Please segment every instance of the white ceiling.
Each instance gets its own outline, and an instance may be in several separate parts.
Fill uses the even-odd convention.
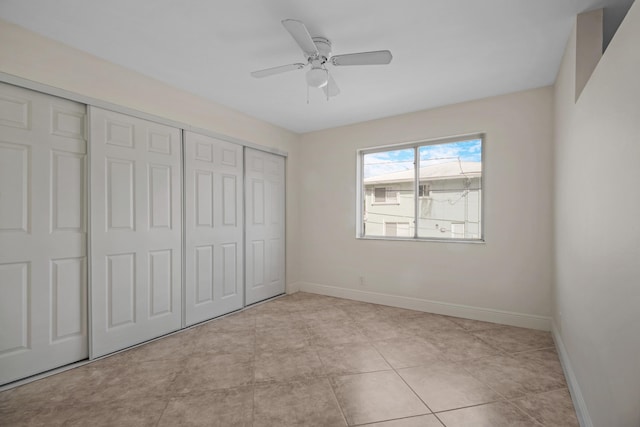
[[[300,133],[328,128],[553,84],[575,14],[584,11],[631,1],[627,0],[328,0],[317,1],[295,0],[0,0],[0,17],[46,36],[263,120]],[[389,66],[335,67],[330,70],[342,93],[328,102],[321,90],[311,89],[308,105],[304,69],[263,79],[254,79],[248,74],[254,70],[304,61],[303,54],[279,21],[287,17],[304,21],[312,36],[324,36],[332,41],[334,54],[390,49],[395,57]]]

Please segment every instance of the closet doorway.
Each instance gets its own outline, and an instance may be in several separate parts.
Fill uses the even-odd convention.
[[[245,217],[245,241],[246,253],[245,261],[246,269],[245,296],[246,306],[285,293],[285,161],[284,157],[245,147],[245,198],[246,202]]]
[[[86,163],[85,106],[71,101],[0,83],[0,385],[9,382],[87,358],[87,268]]]

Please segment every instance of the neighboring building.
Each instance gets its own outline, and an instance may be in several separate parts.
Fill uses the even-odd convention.
[[[435,164],[420,168],[420,181],[418,194],[419,202],[418,237],[429,238],[480,239],[481,235],[481,177],[482,171],[481,162],[463,162],[457,161]],[[366,236],[413,237],[415,232],[414,215],[415,173],[413,169],[364,178],[365,194],[363,217]]]

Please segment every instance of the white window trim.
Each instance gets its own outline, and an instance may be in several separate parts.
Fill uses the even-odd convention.
[[[482,244],[486,243],[485,228],[485,197],[486,193],[484,164],[486,164],[486,150],[487,138],[485,132],[477,132],[468,134],[410,142],[358,149],[356,155],[356,238],[363,240],[382,240],[422,242],[437,242]],[[363,156],[367,154],[412,148],[418,150],[420,146],[442,144],[466,141],[475,139],[481,139],[481,156],[483,168],[480,178],[481,198],[480,214],[482,219],[480,226],[480,238],[469,239],[471,238],[457,239],[452,238],[420,237],[416,236],[420,225],[414,220],[415,233],[414,237],[364,236],[364,228],[363,207],[366,202],[364,179]],[[414,187],[415,194],[419,194],[419,178],[420,160],[418,155],[416,155]],[[419,205],[415,203],[415,218],[419,217],[418,213]],[[388,203],[372,203],[379,205]],[[372,199],[375,200],[375,194]]]

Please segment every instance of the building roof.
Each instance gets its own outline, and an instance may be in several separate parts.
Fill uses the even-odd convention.
[[[439,163],[420,168],[420,181],[431,181],[467,177],[472,178],[481,176],[482,166],[482,162],[460,162],[456,160],[451,162]],[[409,182],[414,180],[415,175],[413,169],[373,176],[364,179],[364,184],[366,185],[397,182]]]

